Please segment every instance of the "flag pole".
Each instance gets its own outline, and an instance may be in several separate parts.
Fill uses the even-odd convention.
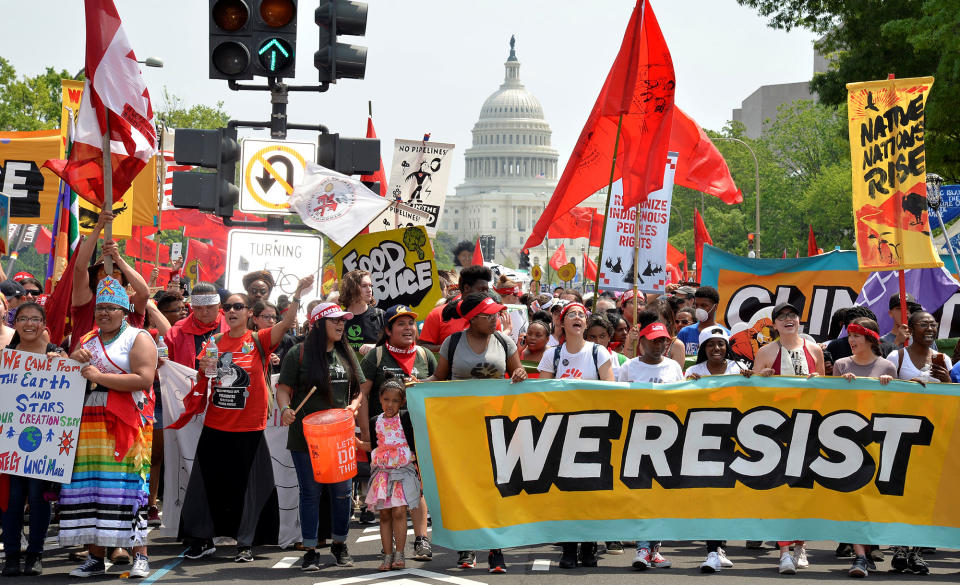
[[[111,145],[109,123],[109,112],[104,118],[105,132],[102,137],[103,163],[103,188],[104,204],[100,211],[107,210],[112,212],[113,205],[112,176]],[[113,272],[112,260],[106,253],[104,256],[104,267],[106,275],[111,276]],[[104,227],[104,241],[112,240],[112,222],[107,222]]]
[[[639,232],[641,213],[640,204],[638,203],[636,207],[635,234],[634,265],[633,285],[634,301],[634,318],[633,322],[635,326],[637,323],[639,296],[638,286],[639,266]]]
[[[603,251],[605,243],[606,227],[610,209],[610,202],[618,152],[619,140],[621,134],[623,114],[619,115],[610,174],[606,196],[605,210],[602,228],[599,261],[602,265],[603,260]],[[598,265],[595,277],[595,286],[594,291],[595,295],[599,294],[599,283],[602,266]],[[592,218],[591,220],[591,237],[592,235]]]
[[[906,324],[908,320],[907,305],[905,286],[905,275],[903,254],[898,253],[898,262],[900,267],[897,271],[898,277],[900,309],[902,323]],[[895,217],[898,223],[903,213],[901,197],[895,195]],[[895,74],[891,73],[887,75],[891,85],[891,94],[896,100],[896,91]],[[903,249],[902,228],[895,230],[895,235],[898,241],[898,249]],[[895,194],[899,186],[896,173],[891,173],[891,179]],[[904,341],[904,347],[909,346],[909,337]],[[904,248],[903,253],[907,252]]]

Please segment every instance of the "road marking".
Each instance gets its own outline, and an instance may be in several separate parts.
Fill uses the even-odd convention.
[[[286,569],[292,567],[297,560],[299,560],[298,557],[284,557],[270,568],[277,569]]]
[[[369,529],[365,529],[364,532],[376,530],[378,532],[375,534],[366,534],[357,538],[356,543],[359,543],[377,540],[380,538],[379,532],[379,528],[373,528]],[[411,528],[407,530],[407,535],[410,536],[414,535],[414,530]],[[427,531],[431,532],[433,528],[428,527]]]
[[[162,568],[155,571],[149,576],[140,582],[141,585],[148,585],[160,579],[167,573],[176,567],[182,562],[184,557],[183,557],[182,553],[178,557],[172,560]]]
[[[391,579],[382,583],[395,585],[421,583],[421,582],[406,578],[400,579],[392,579],[404,575],[413,576],[453,585],[479,585],[484,582],[413,568],[396,571],[391,571],[387,574],[379,572],[368,575],[325,581],[319,581],[316,585],[349,585],[384,579]]]
[[[550,567],[551,561],[547,559],[536,559],[533,563],[532,570],[537,571],[549,571]]]

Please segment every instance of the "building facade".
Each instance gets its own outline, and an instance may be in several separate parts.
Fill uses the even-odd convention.
[[[551,145],[551,130],[538,99],[526,89],[520,79],[520,63],[516,56],[514,39],[510,38],[510,55],[505,63],[505,77],[498,90],[488,97],[482,105],[479,118],[472,130],[472,146],[465,151],[465,179],[447,198],[439,229],[461,240],[475,241],[478,236],[494,236],[496,256],[485,260],[514,266],[518,265],[522,246],[550,200],[559,178],[558,153]],[[554,240],[530,250],[530,260],[544,265],[562,241],[569,258],[574,259],[579,271],[582,264],[581,248],[587,245],[586,237],[573,240]],[[604,209],[604,196],[595,194],[580,205]]]

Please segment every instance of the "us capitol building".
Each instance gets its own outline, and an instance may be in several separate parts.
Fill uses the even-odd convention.
[[[517,266],[521,248],[546,206],[557,184],[561,170],[558,166],[558,153],[551,145],[551,130],[538,99],[526,89],[520,79],[520,63],[516,56],[513,37],[509,55],[505,65],[505,78],[498,90],[488,97],[481,108],[479,118],[472,131],[474,144],[465,151],[465,179],[447,199],[438,230],[452,234],[458,240],[476,241],[477,236],[495,236],[496,257],[485,260]],[[568,258],[574,259],[579,273],[582,267],[581,247],[587,247],[587,238],[569,240],[549,239],[549,251],[544,244],[530,250],[531,266],[537,258],[542,267],[563,241]],[[602,212],[605,205],[605,195],[594,194],[578,206],[596,208]]]

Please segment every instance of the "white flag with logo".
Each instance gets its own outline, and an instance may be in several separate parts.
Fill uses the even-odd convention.
[[[308,163],[303,181],[295,188],[289,199],[290,209],[298,214],[304,223],[324,234],[339,246],[344,246],[365,227],[390,205],[390,201],[371,191],[357,179],[333,171],[313,163]]]

